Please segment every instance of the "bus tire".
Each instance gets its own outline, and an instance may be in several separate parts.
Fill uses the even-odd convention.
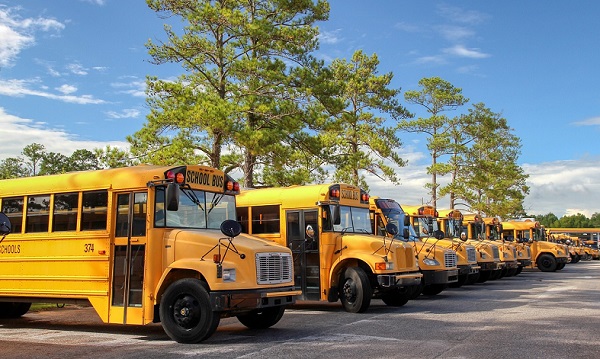
[[[567,264],[563,263],[558,263],[556,269],[557,270],[562,270],[565,266]]]
[[[210,337],[216,330],[220,321],[220,313],[211,310],[210,297],[205,283],[195,278],[185,278],[172,283],[167,289],[161,299],[160,306],[160,316],[163,328],[168,336],[179,343],[198,343]]]
[[[536,264],[539,269],[544,272],[552,272],[556,271],[557,267],[557,263],[555,257],[550,254],[541,254],[537,259]]]
[[[341,278],[339,289],[340,297],[343,306],[346,311],[354,313],[361,313],[366,311],[369,307],[372,295],[372,291],[369,280],[364,270],[359,267],[348,267],[345,270]]]
[[[391,291],[393,292],[385,293],[381,298],[386,305],[394,307],[399,307],[405,305],[411,298],[411,291]]]
[[[249,313],[237,316],[237,319],[245,326],[251,329],[265,329],[270,327],[276,324],[282,318],[285,311],[285,306],[276,306],[262,309],[255,310]]]
[[[427,296],[431,296],[439,294],[449,286],[446,284],[432,284],[424,287],[422,294]]]
[[[18,318],[22,316],[28,312],[30,308],[32,303],[12,302],[0,302],[0,319],[14,319]]]

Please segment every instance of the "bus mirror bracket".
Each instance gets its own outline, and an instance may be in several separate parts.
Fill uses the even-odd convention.
[[[165,196],[166,202],[166,210],[171,211],[176,211],[178,210],[179,200],[179,187],[177,184],[173,183],[169,183],[166,188]]]

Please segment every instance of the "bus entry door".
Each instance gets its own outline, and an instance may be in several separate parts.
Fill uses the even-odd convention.
[[[295,283],[296,288],[302,288],[302,299],[309,300],[320,300],[320,265],[319,244],[318,213],[316,210],[297,211],[286,211],[287,245],[292,251],[294,263]]]
[[[121,193],[117,195],[117,204],[115,234],[113,271],[110,319],[110,323],[135,324],[143,324],[142,306],[143,302],[144,263],[145,257],[147,200],[147,192],[138,192],[134,193]]]

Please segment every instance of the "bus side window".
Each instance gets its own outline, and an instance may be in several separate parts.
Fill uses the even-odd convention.
[[[12,231],[11,229],[11,233],[22,233],[23,209],[24,199],[22,196],[17,198],[6,198],[2,199],[2,212],[6,214],[10,220]]]
[[[50,202],[50,195],[44,195],[40,196],[29,196],[27,200],[26,229],[26,233],[41,232],[48,232],[49,226]]]
[[[252,208],[252,234],[271,233],[280,233],[280,219],[279,214],[280,214],[278,205],[273,205],[269,206],[256,206]]]
[[[77,214],[79,194],[77,193],[67,193],[63,194],[56,194],[54,197],[54,203],[52,231],[75,231],[77,223]]]
[[[108,202],[108,191],[95,191],[93,192],[84,192],[83,195],[82,206],[83,204],[80,231],[90,230],[107,230]]]
[[[236,210],[237,221],[239,222],[242,227],[242,232],[245,233],[249,233],[249,224],[248,211],[248,207],[237,207]]]

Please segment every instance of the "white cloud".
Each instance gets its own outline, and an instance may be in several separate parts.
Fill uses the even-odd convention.
[[[483,23],[489,19],[489,15],[473,10],[465,10],[459,7],[451,6],[446,4],[442,4],[438,6],[438,13],[442,16],[454,22],[472,25]]]
[[[88,69],[84,68],[82,65],[75,63],[71,64],[66,65],[67,70],[74,74],[83,76],[88,74]]]
[[[598,193],[600,193],[600,158],[585,158],[576,160],[547,162],[538,164],[526,164],[522,165],[524,172],[530,176],[527,183],[531,191],[524,201],[524,207],[526,212],[531,215],[554,213],[558,217],[580,213],[589,217],[594,213],[600,213],[600,202],[598,202]],[[430,202],[430,196],[424,185],[432,180],[426,169],[429,155],[417,152],[402,153],[403,158],[409,158],[409,165],[396,171],[401,180],[401,184],[397,186],[388,182],[384,182],[374,176],[368,177],[370,195],[396,199],[400,204],[415,205]],[[438,199],[438,208],[449,208],[448,198]],[[441,183],[446,183],[447,177],[441,177]]]
[[[56,89],[56,90],[66,95],[69,94],[73,93],[77,91],[77,87],[70,85],[64,84],[57,88]]]
[[[596,126],[600,125],[600,117],[594,117],[582,121],[574,122],[573,124],[577,126]]]
[[[117,119],[128,118],[137,118],[140,114],[141,112],[137,109],[125,109],[120,112],[110,111],[106,113],[109,118]]]
[[[140,80],[134,77],[130,82],[120,82],[110,84],[114,88],[119,89],[118,93],[122,93],[130,95],[134,97],[147,97],[145,92],[146,88],[146,84],[144,80]]]
[[[455,45],[454,47],[443,49],[444,53],[455,56],[462,57],[478,59],[490,57],[490,55],[482,52],[478,49],[474,48],[467,48],[463,45]]]
[[[341,30],[339,28],[338,30],[332,31],[322,31],[320,32],[318,37],[320,42],[322,43],[329,44],[335,44],[342,40],[338,37],[338,35]]]
[[[473,37],[476,34],[473,30],[460,26],[444,25],[438,27],[438,31],[440,32],[443,37],[452,42],[461,41],[465,39]]]
[[[0,95],[4,95],[13,97],[32,96],[36,96],[69,103],[84,104],[102,104],[107,102],[103,100],[94,98],[92,95],[87,95],[75,96],[68,94],[55,94],[46,91],[43,86],[41,91],[29,87],[39,82],[38,80],[15,80],[17,79],[4,80],[0,79]]]
[[[0,161],[9,157],[19,157],[24,147],[33,143],[38,143],[44,145],[46,151],[59,153],[68,156],[75,150],[80,149],[87,149],[91,151],[96,148],[104,148],[108,145],[124,149],[129,147],[128,143],[116,141],[103,142],[95,141],[84,141],[78,140],[76,136],[64,131],[64,130],[48,128],[44,123],[22,118],[6,113],[4,108],[0,107],[0,138],[11,140],[2,142],[2,152],[0,152]]]
[[[36,43],[34,35],[37,30],[47,32],[52,30],[59,31],[65,28],[64,24],[54,19],[38,17],[39,18],[30,18],[22,19],[19,15],[14,13],[20,8],[14,8],[0,7],[0,40],[0,66],[11,66],[22,50]]]
[[[107,0],[79,0],[81,1],[97,5],[101,6],[105,5],[106,1]]]

